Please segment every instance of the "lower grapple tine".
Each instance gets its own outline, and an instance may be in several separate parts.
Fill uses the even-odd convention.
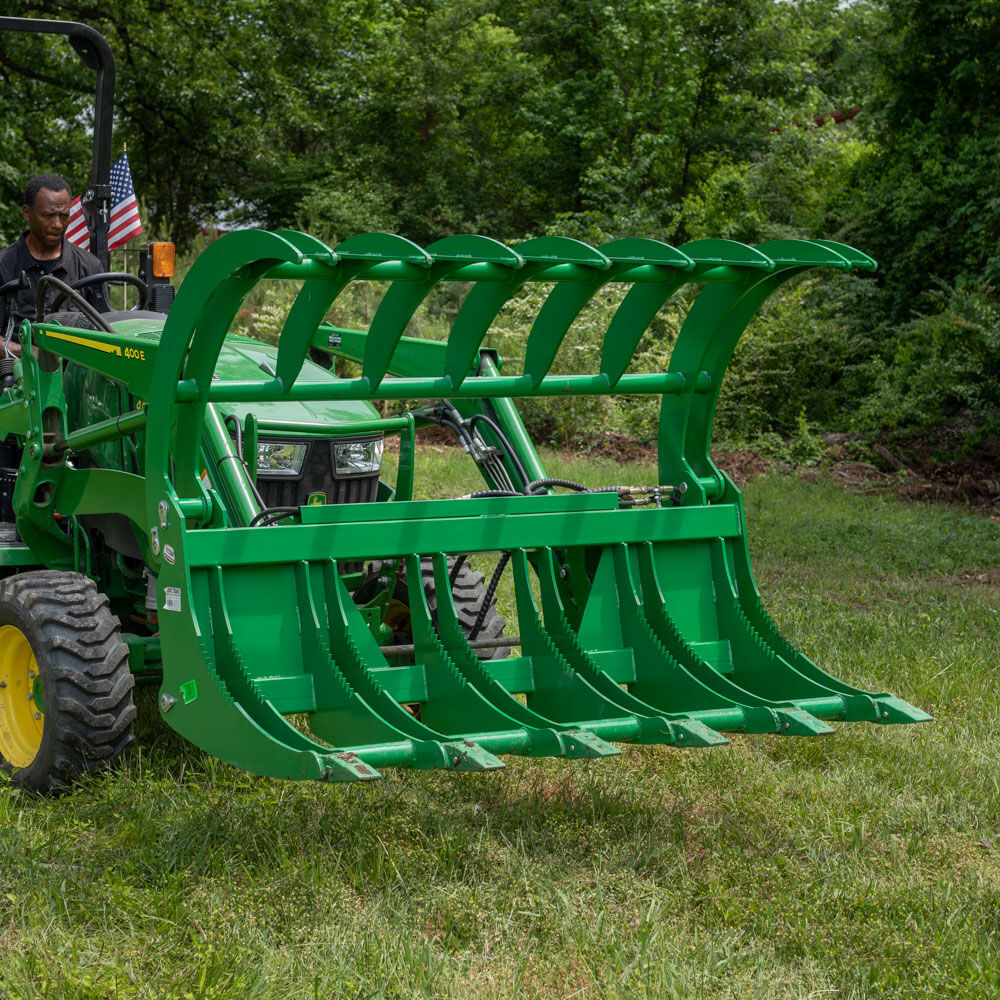
[[[682,722],[668,722],[667,725],[677,745],[689,747],[710,747],[728,744],[728,740],[725,736],[696,719],[692,719]]]
[[[536,663],[536,674],[547,678],[540,691],[537,686],[533,697],[541,701],[547,714],[564,714],[575,704],[578,718],[583,715],[591,718],[578,724],[615,741],[649,744],[700,745],[684,727],[691,720],[681,716],[669,719],[635,699],[594,666],[587,655],[555,622],[559,617],[551,605],[549,619],[556,631],[548,631],[542,624],[543,619],[531,589],[527,553],[522,549],[514,550],[512,562],[522,644]],[[538,554],[545,571],[551,571],[551,550],[541,549]],[[551,580],[539,574],[543,595],[551,592]]]
[[[921,723],[933,720],[932,716],[926,712],[893,695],[880,695],[873,698],[877,713],[877,717],[875,721],[881,724],[894,724]]]
[[[372,781],[382,777],[380,773],[355,753],[346,752],[328,755],[322,759],[325,766],[323,780],[331,782]]]
[[[524,753],[530,756],[556,755],[579,759],[617,755],[619,751],[611,744],[592,733],[557,723],[533,712],[494,680],[469,645],[458,619],[451,590],[448,566],[444,554],[439,553],[431,557],[437,597],[437,626],[442,643],[446,645],[455,666],[479,695],[523,729],[527,736]]]
[[[479,772],[497,770],[505,766],[501,760],[472,741],[466,740],[442,744],[450,754],[453,768],[460,771]]]
[[[685,641],[679,630],[671,621],[659,580],[651,544],[645,543],[637,547],[636,552],[644,615],[649,625],[661,641],[668,643],[685,668],[719,695],[729,698],[742,706],[748,732],[803,736],[827,735],[833,731],[829,725],[806,710],[785,700],[772,700],[744,688],[718,673],[706,662],[699,659]],[[616,552],[616,569],[621,584],[623,576],[631,578],[625,554]],[[762,653],[770,660],[773,669],[778,667],[778,662],[770,652]],[[717,597],[722,583],[713,583]]]
[[[571,759],[592,759],[620,755],[620,750],[595,734],[582,729],[577,729],[559,733],[565,756]]]

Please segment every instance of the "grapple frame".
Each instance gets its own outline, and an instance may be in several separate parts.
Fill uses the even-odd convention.
[[[828,241],[776,241],[756,246],[706,239],[675,248],[649,239],[618,240],[596,249],[574,240],[546,236],[510,247],[480,236],[452,236],[423,248],[397,236],[368,233],[331,248],[299,232],[242,231],[222,237],[201,255],[184,282],[160,335],[126,324],[109,333],[39,324],[21,333],[41,354],[24,365],[24,409],[0,408],[0,423],[28,441],[15,497],[19,527],[36,560],[87,569],[86,535],[55,520],[115,511],[132,521],[156,582],[162,663],[161,712],[173,729],[220,758],[261,774],[327,780],[366,780],[388,766],[492,770],[503,754],[604,757],[620,742],[706,746],[726,741],[720,732],[818,734],[831,731],[826,721],[918,722],[930,717],[892,695],[859,691],[825,673],[786,641],[765,613],[750,569],[741,493],[708,456],[712,422],[723,376],[744,327],[780,284],[808,268],[873,270],[874,261],[854,249]],[[411,498],[412,447],[404,444],[397,495],[377,503],[303,506],[294,524],[252,526],[261,509],[218,412],[222,405],[301,400],[449,399],[466,414],[491,401],[491,411],[517,458],[504,461],[534,479],[546,475],[511,400],[523,397],[618,393],[661,395],[658,474],[665,501],[623,510],[616,492],[423,501]],[[447,555],[498,550],[511,553],[521,656],[482,662],[463,633],[451,595]],[[266,277],[302,281],[280,335],[273,373],[252,382],[219,378],[215,368],[228,330],[249,290]],[[338,568],[358,560],[396,560],[407,570],[414,664],[391,667]],[[557,350],[583,307],[609,281],[630,285],[607,328],[596,373],[550,375]],[[502,375],[483,342],[502,306],[528,282],[553,283],[527,340],[522,375]],[[85,366],[116,382],[142,406],[85,427],[68,426],[58,358]],[[672,295],[688,284],[701,286],[680,330],[666,373],[632,374],[627,371],[644,331]],[[445,342],[403,335],[421,301],[441,281],[472,282]],[[323,319],[350,282],[390,282],[367,332],[338,330]],[[66,455],[117,439],[144,471],[72,468]],[[311,347],[360,364],[358,377],[319,380],[300,377]],[[412,442],[413,416],[355,424],[351,430],[399,430]],[[422,581],[421,557],[430,560],[438,606],[432,615]],[[289,716],[307,715],[308,731]]]

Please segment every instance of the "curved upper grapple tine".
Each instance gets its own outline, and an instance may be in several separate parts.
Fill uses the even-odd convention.
[[[756,245],[756,249],[774,262],[776,268],[822,266],[848,271],[852,265],[849,257],[834,249],[835,245],[814,241],[791,239],[765,241]]]
[[[643,281],[637,281],[626,295],[613,316],[603,341],[600,372],[608,380],[609,388],[614,388],[629,365],[643,335],[658,312],[680,286],[691,280],[696,264],[689,256],[671,245],[650,239],[631,238],[613,241],[602,245],[601,250],[610,260],[633,271],[644,270]],[[626,270],[620,277],[625,278],[632,276]]]
[[[378,387],[388,372],[398,343],[419,305],[437,283],[471,264],[495,265],[505,277],[507,272],[520,270],[524,262],[518,254],[500,242],[487,237],[463,235],[447,237],[428,246],[427,251],[433,260],[425,273],[414,278],[395,280],[382,299],[369,329],[362,364],[362,374],[372,388]]]
[[[392,261],[397,261],[421,267],[429,267],[432,262],[430,255],[423,248],[404,237],[393,234],[377,232],[356,235],[338,244],[335,251],[339,259],[364,261],[372,265]]]
[[[817,241],[777,240],[739,249],[704,246],[729,241],[702,241],[684,246],[684,252],[701,261],[706,258],[717,267],[723,263],[737,272],[729,282],[707,284],[698,295],[683,324],[671,356],[670,371],[683,373],[686,378],[696,378],[699,372],[708,372],[711,388],[707,394],[665,398],[661,407],[660,476],[687,476],[691,481],[710,476],[721,490],[722,478],[708,456],[712,422],[722,380],[740,336],[761,306],[778,287],[803,270],[813,267],[831,267],[847,271],[853,266],[847,255]],[[766,268],[760,266],[758,257],[770,262]],[[750,262],[735,263],[742,256]],[[730,254],[730,261],[723,260],[724,253]]]
[[[279,229],[272,232],[294,245],[303,255],[332,264],[337,263],[338,255],[319,239],[311,235],[294,230]]]
[[[833,241],[823,240],[811,240],[812,243],[832,250],[849,261],[853,269],[873,272],[877,270],[877,262],[868,255],[848,245]]]
[[[329,277],[307,279],[299,291],[284,323],[279,338],[279,350],[275,365],[275,375],[283,391],[289,391],[300,373],[316,330],[337,298],[361,267],[366,266],[357,262],[345,261],[338,267],[331,266]]]
[[[451,329],[446,352],[444,374],[456,388],[473,370],[482,343],[490,327],[503,307],[527,281],[552,268],[568,264],[590,267],[606,267],[606,260],[599,251],[582,242],[571,238],[550,236],[534,238],[516,245],[512,248],[525,262],[519,271],[512,271],[504,281],[480,281],[470,290],[461,306]]]
[[[545,300],[529,332],[525,349],[523,373],[537,387],[549,370],[561,344],[575,319],[597,291],[615,275],[611,261],[599,251],[592,248],[592,258],[573,260],[567,279],[555,285]]]
[[[685,243],[678,249],[695,262],[695,272],[700,278],[715,268],[722,266],[768,271],[773,269],[773,262],[763,253],[751,246],[735,241],[726,239],[708,238]]]

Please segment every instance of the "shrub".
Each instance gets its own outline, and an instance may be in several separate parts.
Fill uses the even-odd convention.
[[[1000,382],[995,375],[1000,369],[1000,305],[995,290],[986,285],[962,284],[955,287],[943,287],[929,298],[929,310],[901,327],[897,334],[891,359],[877,362],[877,379],[874,390],[859,409],[856,422],[861,429],[874,431],[943,425],[966,411],[981,421],[995,422],[1000,411]]]

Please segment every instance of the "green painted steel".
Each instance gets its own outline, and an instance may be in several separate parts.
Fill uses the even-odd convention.
[[[503,755],[597,758],[617,753],[614,742],[712,747],[729,732],[817,735],[831,731],[828,721],[918,722],[930,717],[892,695],[858,690],[827,674],[787,643],[765,612],[750,569],[741,493],[708,456],[712,422],[725,370],[747,324],[774,290],[805,269],[874,270],[872,259],[840,243],[782,240],[751,247],[725,240],[700,240],[677,248],[648,239],[617,240],[597,248],[565,238],[543,237],[509,247],[481,236],[451,236],[425,248],[388,233],[356,236],[331,249],[305,233],[241,231],[215,241],[193,265],[165,322],[139,318],[113,324],[113,333],[40,323],[21,327],[25,349],[14,386],[0,393],[0,430],[24,443],[13,502],[23,545],[0,548],[0,567],[63,567],[90,572],[114,602],[142,610],[146,572],[156,580],[149,636],[131,636],[136,671],[162,670],[160,709],[167,724],[206,751],[257,774],[331,781],[369,780],[386,767],[496,770]],[[641,496],[610,491],[563,494],[527,487],[546,474],[515,407],[516,398],[611,393],[661,396],[658,481]],[[338,502],[321,491],[288,508],[266,507],[260,493],[259,446],[334,448],[344,439],[399,433],[401,443],[398,481],[357,502]],[[427,410],[382,419],[371,403],[391,399],[443,399],[461,419],[479,427],[496,464],[481,466],[490,496],[413,501],[414,429],[429,419]],[[504,552],[513,578],[519,633],[507,654],[487,659],[452,590],[465,553]],[[550,368],[577,316],[608,282],[629,286],[602,339],[598,371],[554,376]],[[259,282],[276,278],[301,282],[275,348],[227,333],[246,296]],[[514,375],[483,344],[499,311],[531,281],[551,284]],[[628,372],[641,338],[658,311],[688,284],[697,290],[665,373]],[[415,312],[439,282],[471,283],[444,342],[406,334]],[[323,322],[340,295],[359,281],[389,282],[368,330],[340,330]],[[309,359],[318,352],[353,362],[354,374],[339,379]]]

